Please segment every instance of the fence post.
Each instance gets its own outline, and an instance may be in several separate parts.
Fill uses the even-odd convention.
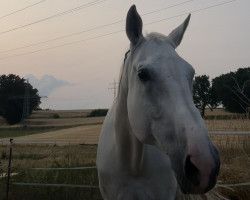
[[[12,148],[13,140],[11,137],[10,142],[10,150],[9,159],[8,170],[7,185],[6,196],[6,200],[8,200],[8,196],[9,192],[10,181],[11,167],[12,153]]]

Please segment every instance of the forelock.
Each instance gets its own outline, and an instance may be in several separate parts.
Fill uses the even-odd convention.
[[[162,34],[155,32],[153,32],[146,35],[146,40],[148,41],[152,41],[157,43],[158,44],[166,43],[166,42],[170,44],[170,45],[174,47],[174,43],[172,42],[170,38]]]

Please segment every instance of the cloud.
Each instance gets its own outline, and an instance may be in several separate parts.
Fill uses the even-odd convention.
[[[66,81],[57,79],[54,76],[46,74],[39,79],[34,76],[35,75],[30,74],[25,76],[25,79],[28,79],[30,84],[39,91],[39,95],[42,96],[48,96],[52,93],[57,89],[61,87],[67,86],[72,84]]]

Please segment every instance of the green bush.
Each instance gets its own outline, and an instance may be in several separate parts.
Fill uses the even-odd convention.
[[[86,116],[89,117],[93,117],[106,116],[108,111],[108,109],[96,109],[92,111]]]
[[[53,114],[52,118],[53,117],[55,119],[56,119],[60,118],[59,114]]]

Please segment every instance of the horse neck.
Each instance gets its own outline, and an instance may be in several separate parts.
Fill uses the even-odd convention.
[[[141,170],[142,164],[143,149],[144,147],[143,143],[138,140],[134,134],[129,121],[127,107],[127,99],[128,93],[127,89],[126,89],[121,86],[119,90],[118,96],[116,102],[116,106],[115,129],[115,134],[117,145],[118,155],[120,166],[126,171],[135,175],[139,174]]]

